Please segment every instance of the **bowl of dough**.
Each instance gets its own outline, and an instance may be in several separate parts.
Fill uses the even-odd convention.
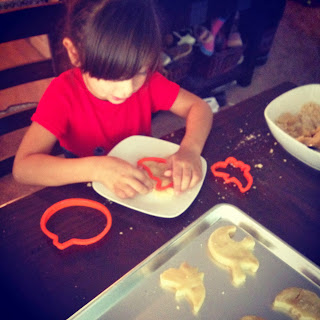
[[[286,92],[269,103],[264,112],[265,118],[270,130],[274,137],[284,149],[299,160],[316,170],[320,170],[320,84],[310,84],[301,86]]]

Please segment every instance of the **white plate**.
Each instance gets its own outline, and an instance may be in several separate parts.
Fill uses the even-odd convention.
[[[173,218],[178,216],[184,212],[192,203],[198,194],[202,186],[207,169],[207,164],[204,158],[202,156],[201,158],[203,178],[195,187],[177,196],[175,195],[170,196],[165,195],[160,197],[152,192],[146,195],[139,195],[132,199],[122,199],[118,197],[101,184],[97,182],[93,182],[93,188],[97,193],[110,200],[135,210],[154,216],[166,218]],[[108,155],[123,159],[134,165],[135,165],[139,159],[146,157],[160,157],[165,158],[174,153],[178,150],[179,145],[163,140],[151,137],[143,136],[132,136],[122,141],[112,149]]]
[[[290,112],[294,114],[298,113],[304,104],[310,102],[315,102],[320,104],[320,84],[312,84],[301,86],[284,93],[272,101],[266,108],[264,113],[266,121],[272,134],[275,138],[282,146],[286,150],[292,155],[302,162],[315,169],[320,171],[320,152],[307,147],[307,146],[293,138],[279,127],[276,123],[276,121],[280,115],[286,112]]]

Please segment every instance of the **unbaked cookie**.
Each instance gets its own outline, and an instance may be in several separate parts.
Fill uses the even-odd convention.
[[[171,290],[175,292],[175,296],[177,300],[184,298],[188,301],[192,308],[193,313],[196,315],[199,311],[204,301],[206,294],[205,288],[203,282],[204,277],[204,273],[198,272],[198,268],[191,267],[185,262],[183,262],[178,269],[174,268],[170,268],[164,271],[160,276],[160,283],[162,288]]]
[[[320,320],[320,298],[314,292],[300,288],[295,287],[291,287],[285,289],[278,294],[275,299],[273,303],[273,309],[279,311],[283,312],[290,316],[294,319],[301,320]]]
[[[142,167],[147,172],[149,176],[154,182],[154,187],[153,191],[158,195],[166,194],[170,195],[174,195],[173,188],[173,181],[172,176],[165,175],[165,173],[168,169],[167,168],[167,160],[163,158],[151,157],[143,158],[137,161],[138,166]]]
[[[219,228],[214,231],[209,238],[208,243],[208,247],[211,255],[214,261],[218,262],[218,264],[230,270],[232,278],[233,285],[237,287],[243,284],[246,279],[246,274],[255,274],[259,267],[259,262],[252,252],[255,245],[253,238],[248,236],[239,242],[235,241],[232,238],[236,231],[236,226],[232,225],[228,225]]]

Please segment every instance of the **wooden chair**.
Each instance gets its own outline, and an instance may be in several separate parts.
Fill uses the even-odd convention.
[[[62,28],[65,12],[65,8],[62,2],[55,2],[42,5],[33,6],[11,10],[0,11],[0,43],[46,34],[48,38],[51,54],[51,58],[36,62],[26,64],[0,71],[0,90],[2,90],[38,80],[55,77],[65,70],[70,67],[67,62],[67,58],[61,44],[62,36]],[[22,104],[19,106],[11,106],[4,111],[0,117],[0,138],[13,133],[22,128],[28,127],[31,123],[30,119],[36,108],[37,103]],[[11,173],[15,154],[8,154],[1,156],[0,163],[0,178]]]

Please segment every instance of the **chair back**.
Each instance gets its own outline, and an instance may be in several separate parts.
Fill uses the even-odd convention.
[[[61,43],[62,39],[62,32],[65,13],[65,7],[63,3],[57,0],[57,2],[9,10],[0,11],[0,44],[20,39],[28,38],[40,35],[47,35],[51,57],[44,60],[24,64],[0,71],[0,95],[2,90],[35,81],[54,77],[71,67]],[[9,106],[7,109],[0,112],[0,138],[10,144],[10,140],[13,133],[18,130],[27,127],[31,124],[31,117],[36,108],[37,103],[23,103],[22,101],[21,105]],[[3,154],[7,150],[1,150],[0,157],[0,177],[11,173],[15,154]],[[5,143],[1,143],[0,148],[5,148]],[[11,134],[7,139],[3,136]]]

